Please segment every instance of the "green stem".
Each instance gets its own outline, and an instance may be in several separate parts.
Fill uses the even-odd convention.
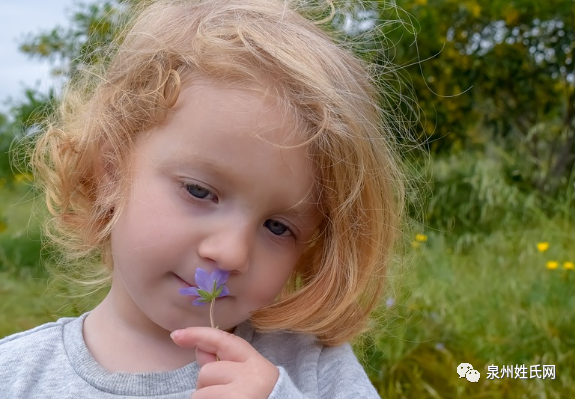
[[[213,313],[215,301],[215,297],[214,299],[213,297],[210,306],[210,320],[211,326],[212,328],[216,328],[218,327],[214,327],[214,322]]]
[[[214,327],[214,322],[213,313],[215,301],[216,298],[214,297],[211,302],[210,307],[210,319],[211,327],[216,329],[219,327],[215,326]],[[216,354],[216,361],[218,361],[220,360],[218,356]]]

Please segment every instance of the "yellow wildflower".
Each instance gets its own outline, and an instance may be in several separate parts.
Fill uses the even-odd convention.
[[[574,263],[570,261],[567,261],[563,263],[563,268],[569,270],[574,270],[575,268],[575,263]]]
[[[416,233],[415,240],[418,242],[427,242],[428,236],[424,234],[419,234],[421,233],[417,234]]]
[[[546,264],[546,268],[552,270],[557,269],[557,268],[559,264],[557,261],[548,261]]]
[[[547,251],[549,247],[549,243],[547,242],[541,242],[537,243],[537,249],[540,251],[538,252],[543,252]]]

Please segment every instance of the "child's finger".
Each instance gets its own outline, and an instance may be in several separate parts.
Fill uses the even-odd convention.
[[[199,372],[196,384],[196,391],[206,387],[227,385],[233,382],[238,377],[238,363],[227,361],[220,361],[218,362],[214,362],[204,365]]]
[[[207,352],[204,351],[197,347],[196,346],[195,354],[197,363],[201,366],[203,366],[209,363],[214,362],[218,360],[215,354]]]
[[[191,399],[204,399],[225,398],[230,398],[229,390],[225,387],[220,385],[216,385],[214,386],[206,387],[200,390],[197,390],[192,394]]]
[[[202,351],[216,355],[219,359],[240,362],[245,361],[257,353],[249,343],[241,338],[221,330],[208,327],[190,327],[185,329],[174,331],[171,335],[174,342],[181,347],[196,347]]]

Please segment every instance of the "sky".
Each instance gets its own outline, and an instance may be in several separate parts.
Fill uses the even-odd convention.
[[[6,112],[8,106],[5,102],[10,98],[16,101],[21,98],[25,87],[37,88],[41,91],[46,92],[53,82],[49,73],[50,65],[35,58],[30,58],[18,51],[18,43],[29,33],[37,33],[49,30],[59,25],[68,26],[68,20],[77,0],[1,0],[0,7],[0,112]]]

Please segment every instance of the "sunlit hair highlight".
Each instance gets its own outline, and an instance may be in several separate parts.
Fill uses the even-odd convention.
[[[403,202],[402,176],[393,147],[394,129],[380,108],[377,89],[365,65],[311,21],[301,16],[296,3],[266,0],[239,0],[175,1],[156,1],[143,10],[122,36],[105,74],[88,73],[66,92],[58,121],[38,139],[33,160],[35,175],[45,192],[51,217],[48,236],[62,247],[72,261],[95,257],[104,266],[98,282],[106,280],[113,266],[109,253],[110,233],[129,193],[128,162],[138,136],[145,134],[168,117],[181,89],[198,75],[217,81],[268,92],[272,86],[280,102],[301,128],[302,141],[309,145],[309,156],[316,173],[316,193],[323,222],[297,265],[296,271],[275,303],[254,313],[250,321],[260,331],[287,330],[314,334],[326,345],[342,344],[364,330],[369,314],[378,303],[396,235]]]

